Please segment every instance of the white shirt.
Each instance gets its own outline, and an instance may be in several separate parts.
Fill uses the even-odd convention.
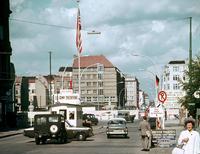
[[[183,149],[185,150],[184,154],[200,154],[200,136],[198,132],[193,130],[191,131],[186,130],[182,131],[180,135],[178,140],[178,144],[181,144],[183,139],[185,138],[189,138],[188,142],[186,143],[184,143]]]

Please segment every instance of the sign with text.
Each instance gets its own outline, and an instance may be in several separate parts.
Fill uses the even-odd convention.
[[[171,147],[175,145],[176,143],[176,130],[174,129],[169,129],[167,130],[152,130],[153,139],[152,140],[154,144],[160,147]]]
[[[163,117],[164,116],[164,112],[162,108],[149,108],[149,116],[152,117]]]

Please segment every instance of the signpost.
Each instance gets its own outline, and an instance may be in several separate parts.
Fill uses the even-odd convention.
[[[165,91],[160,91],[158,94],[158,100],[162,103],[164,103],[166,101],[167,97],[167,95]]]
[[[164,91],[160,91],[158,94],[158,100],[163,104],[164,104],[164,103],[167,99],[167,93]],[[165,115],[163,113],[162,120],[162,126],[163,130],[165,125],[164,124],[165,119]],[[164,108],[162,104],[161,106],[159,103],[159,107],[160,105],[163,111],[164,113]]]

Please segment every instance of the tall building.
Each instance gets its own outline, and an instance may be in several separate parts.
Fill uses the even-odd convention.
[[[81,91],[81,101],[85,104],[90,104],[96,106],[97,109],[102,109],[106,106],[108,105],[113,108],[122,107],[125,102],[125,98],[124,96],[125,92],[124,88],[124,77],[120,70],[115,67],[107,58],[102,55],[98,56],[84,56],[80,57],[80,66],[81,85],[80,83]],[[73,87],[74,92],[78,93],[79,91],[79,75],[78,58],[75,58],[73,62],[73,71],[72,75]]]
[[[15,78],[15,75],[14,66],[10,61],[10,56],[12,55],[12,51],[10,43],[9,30],[9,18],[11,11],[10,12],[9,0],[1,0],[0,3],[0,128],[8,127],[12,127],[15,125],[14,122],[16,118],[15,112],[14,110],[13,91],[13,86]]]
[[[134,76],[128,75],[125,76],[125,80],[126,96],[127,101],[126,104],[126,108],[133,109],[139,108],[139,83],[138,79]]]
[[[185,93],[182,89],[181,85],[181,81],[185,81],[186,79],[185,71],[188,69],[187,66],[186,62],[183,60],[175,61],[170,61],[164,68],[162,76],[162,80],[161,89],[165,91],[167,94],[167,99],[164,105],[166,109],[168,118],[174,118],[174,115],[179,115],[180,104],[178,102],[179,98],[183,97],[185,94]]]

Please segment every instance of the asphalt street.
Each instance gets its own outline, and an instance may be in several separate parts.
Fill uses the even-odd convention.
[[[49,144],[37,145],[35,144],[34,139],[26,137],[25,138],[22,134],[8,137],[0,139],[0,149],[1,149],[0,153],[3,154],[47,154],[45,153],[52,154],[86,154],[145,154],[149,152],[145,152],[141,151],[141,145],[139,133],[138,129],[138,123],[128,123],[129,134],[129,138],[124,138],[116,137],[109,139],[108,140],[105,131],[106,129],[105,124],[97,126],[94,128],[95,134],[96,135],[92,137],[87,139],[87,141],[70,141],[69,143],[63,144],[58,144],[54,142],[48,143]]]

